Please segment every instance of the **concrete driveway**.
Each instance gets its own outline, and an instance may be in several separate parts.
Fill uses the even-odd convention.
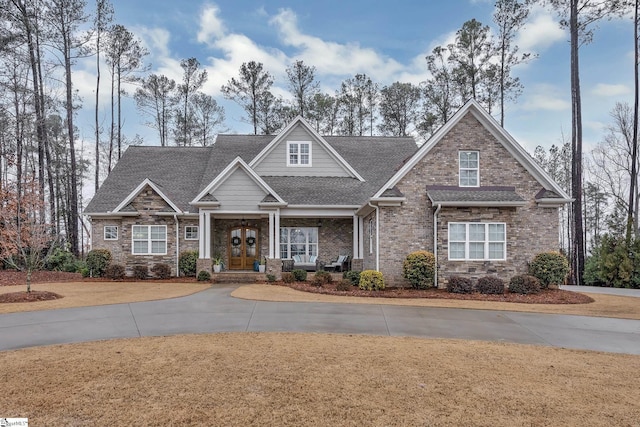
[[[640,321],[591,317],[461,309],[351,304],[271,302],[241,300],[229,297],[236,285],[214,287],[190,296],[168,300],[0,315],[0,351],[35,346],[122,338],[193,333],[280,331],[425,337],[496,341],[633,354],[640,354]]]

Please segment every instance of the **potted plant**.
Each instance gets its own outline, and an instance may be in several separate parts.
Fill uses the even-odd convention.
[[[223,263],[223,259],[221,255],[219,254],[218,254],[212,259],[213,265],[213,269],[215,273],[220,273]]]
[[[262,257],[259,262],[260,262],[258,269],[259,269],[259,273],[265,273],[266,267],[266,258]]]

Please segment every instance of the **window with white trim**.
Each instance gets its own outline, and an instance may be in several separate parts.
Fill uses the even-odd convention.
[[[166,255],[167,251],[167,227],[164,225],[132,225],[132,254],[137,255]]]
[[[283,259],[290,259],[297,255],[318,256],[318,227],[280,227],[280,257]]]
[[[185,226],[185,240],[198,240],[199,236],[199,226]]]
[[[312,164],[312,155],[311,142],[305,142],[287,141],[287,166],[299,166],[310,167]]]
[[[104,226],[104,240],[118,240],[118,226]]]
[[[459,151],[459,187],[479,187],[479,151]]]
[[[506,224],[502,223],[454,223],[452,222],[448,224],[449,240],[449,249],[448,260],[506,260]]]

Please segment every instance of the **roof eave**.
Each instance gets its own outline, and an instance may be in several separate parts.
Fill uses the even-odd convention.
[[[90,217],[105,218],[131,217],[139,216],[140,214],[137,212],[85,212],[83,215]]]
[[[443,207],[524,207],[527,203],[524,201],[458,201],[435,201],[431,200],[434,205],[439,205]]]
[[[375,197],[371,199],[370,198],[370,202],[378,205],[379,206],[391,207],[396,206],[400,206],[406,201],[406,197]]]
[[[535,200],[537,204],[546,207],[561,207],[565,205],[574,201],[574,199],[562,198],[563,199],[555,198],[543,198]]]

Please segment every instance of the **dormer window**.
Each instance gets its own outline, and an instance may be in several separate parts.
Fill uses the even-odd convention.
[[[312,164],[312,159],[311,142],[307,142],[287,141],[287,166],[295,166],[310,167]]]
[[[479,151],[459,151],[459,187],[479,187]]]

